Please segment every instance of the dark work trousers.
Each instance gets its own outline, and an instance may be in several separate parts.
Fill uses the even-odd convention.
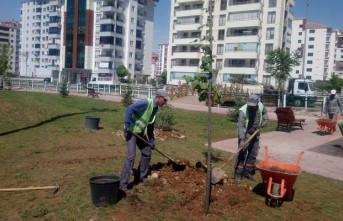
[[[252,140],[244,150],[245,151],[241,150],[237,157],[236,161],[236,165],[235,172],[237,174],[242,175],[250,173],[250,174],[253,173],[256,161],[257,156],[259,151],[260,146],[259,145],[259,137],[254,137]]]
[[[141,152],[141,158],[139,164],[138,170],[139,174],[139,178],[140,180],[148,176],[150,169],[151,151],[151,147],[147,146],[144,142],[138,139],[133,135],[129,133],[126,140],[127,142],[127,154],[126,159],[123,166],[120,179],[120,188],[123,189],[127,189],[127,186],[131,175],[131,171],[134,165],[134,162],[136,154],[136,147],[137,145]]]
[[[336,113],[328,113],[328,114],[329,119],[337,119],[338,118],[338,114]],[[336,124],[334,127],[334,131],[336,131]]]

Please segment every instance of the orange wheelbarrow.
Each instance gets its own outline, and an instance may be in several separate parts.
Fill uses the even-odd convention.
[[[268,154],[268,148],[266,145],[265,150],[265,160],[258,163],[256,166],[259,170],[263,181],[266,185],[266,204],[273,207],[280,206],[285,199],[291,201],[293,200],[294,192],[293,185],[294,185],[299,174],[301,170],[299,166],[302,156],[305,152],[301,151],[298,157],[296,164],[287,164],[279,162],[270,161]]]
[[[318,125],[318,129],[323,132],[326,133],[330,133],[332,135],[336,126],[337,122],[337,119],[317,119],[316,121]]]

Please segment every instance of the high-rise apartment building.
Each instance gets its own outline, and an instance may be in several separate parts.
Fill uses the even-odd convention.
[[[131,78],[149,78],[151,73],[151,63],[153,32],[154,8],[154,4],[159,0],[95,0],[95,28],[94,63],[92,80],[101,83],[109,83],[119,81],[115,71],[117,66],[123,64],[131,74]]]
[[[0,21],[0,47],[4,44],[8,45],[9,51],[10,51],[9,64],[9,68],[8,72],[12,73],[14,76],[19,75],[19,60],[20,40],[20,25],[18,22],[14,21]]]
[[[158,45],[158,49],[157,56],[158,54],[157,69],[157,75],[160,75],[162,72],[167,70],[168,51],[168,44],[160,44]]]
[[[292,44],[291,51],[300,50],[302,57],[300,61],[300,65],[293,68],[292,77],[297,78],[304,78],[314,80],[325,80],[330,78],[333,68],[331,64],[335,61],[333,56],[335,51],[335,37],[336,33],[332,31],[332,28],[324,25],[311,23],[303,19],[294,19],[292,26],[293,33],[292,34]]]
[[[337,75],[343,78],[343,30],[338,30],[336,31],[335,32],[334,43],[335,47],[334,48],[335,52],[333,56],[334,56],[332,66],[332,73]]]
[[[62,39],[61,70],[60,81],[66,81],[74,84],[79,83],[86,84],[91,79],[93,60],[93,49],[94,5],[94,0],[65,0],[63,10],[62,25],[63,23],[62,34]]]
[[[20,57],[20,75],[28,77],[45,77],[58,76],[60,68],[61,28],[61,12],[62,0],[23,0],[21,6],[21,23],[22,29],[20,38],[21,42]]]
[[[255,81],[266,84],[270,84],[271,78],[269,74],[265,72],[265,58],[268,51],[279,47],[290,51],[293,14],[292,16],[291,9],[294,5],[294,0],[219,0],[213,2],[213,24],[212,33],[214,38],[212,51],[215,56],[213,66],[217,71],[216,83],[226,84],[232,78],[243,76],[248,80]],[[203,9],[208,7],[209,1],[185,0],[176,0],[171,2],[171,9],[169,50],[168,75],[167,82],[171,84],[177,84],[182,80],[183,76],[194,76],[201,72],[200,65],[202,55],[195,46],[198,42],[195,41],[208,34],[208,28],[198,29],[201,25],[207,24],[208,16],[208,11]]]

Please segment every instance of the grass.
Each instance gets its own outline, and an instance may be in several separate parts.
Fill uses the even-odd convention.
[[[148,188],[142,194],[141,198],[144,202],[133,202],[129,200],[122,200],[117,204],[108,208],[98,208],[93,206],[90,199],[89,178],[98,175],[119,174],[126,153],[125,143],[121,137],[116,136],[116,132],[123,129],[124,109],[121,104],[93,99],[70,96],[66,98],[52,94],[33,93],[9,91],[0,91],[0,149],[1,153],[0,157],[1,167],[0,172],[1,188],[60,185],[60,191],[55,195],[50,192],[42,191],[10,192],[1,192],[0,210],[1,220],[30,220],[34,219],[51,220],[116,220],[117,215],[127,213],[126,218],[132,220],[165,220],[168,216],[175,220],[186,220],[176,214],[171,214],[166,209],[172,204],[180,200],[172,191],[165,191],[165,199],[161,205],[157,205],[149,201],[153,198],[153,193]],[[255,194],[260,203],[251,205],[251,210],[223,214],[223,220],[340,220],[343,215],[342,209],[343,189],[342,182],[306,173],[301,173],[295,186],[296,192],[294,201],[284,204],[279,208],[269,208],[264,205],[264,197]],[[177,139],[165,141],[157,141],[158,148],[174,157],[184,156],[193,164],[198,161],[206,162],[207,126],[207,113],[178,110],[175,115],[177,123],[174,128],[187,137],[183,139]],[[237,125],[228,121],[225,115],[212,114],[212,131],[213,141],[236,137]],[[99,116],[101,129],[96,131],[85,130],[85,116]],[[139,217],[130,217],[131,206],[138,203],[142,205]],[[226,159],[230,154],[214,150],[213,155],[219,158]],[[153,162],[166,162],[164,158],[154,151],[153,156]],[[275,122],[271,122],[266,131],[275,129]],[[248,185],[254,186],[259,182],[243,181]],[[235,198],[228,202],[233,204],[240,199]]]

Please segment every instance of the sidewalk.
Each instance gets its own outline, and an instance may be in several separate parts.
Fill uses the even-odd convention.
[[[260,149],[258,157],[259,160],[265,160],[264,147],[268,145],[270,160],[275,161],[292,164],[296,163],[298,156],[301,151],[305,151],[300,163],[301,169],[304,171],[336,179],[343,181],[343,138],[339,130],[332,135],[322,133],[318,131],[318,126],[315,120],[319,118],[320,113],[315,113],[308,114],[303,110],[295,112],[297,117],[307,119],[303,126],[304,130],[293,128],[291,132],[279,131],[268,132],[261,135]],[[177,99],[170,102],[175,108],[198,111],[208,111],[208,107],[203,103],[199,103],[196,97],[188,96],[188,97]],[[237,138],[235,138],[212,143],[212,147],[221,150],[236,153],[238,147],[237,144]],[[211,110],[212,113],[226,114],[228,110],[227,108],[216,107],[212,107]],[[276,115],[273,108],[268,108],[269,118],[276,120]]]

